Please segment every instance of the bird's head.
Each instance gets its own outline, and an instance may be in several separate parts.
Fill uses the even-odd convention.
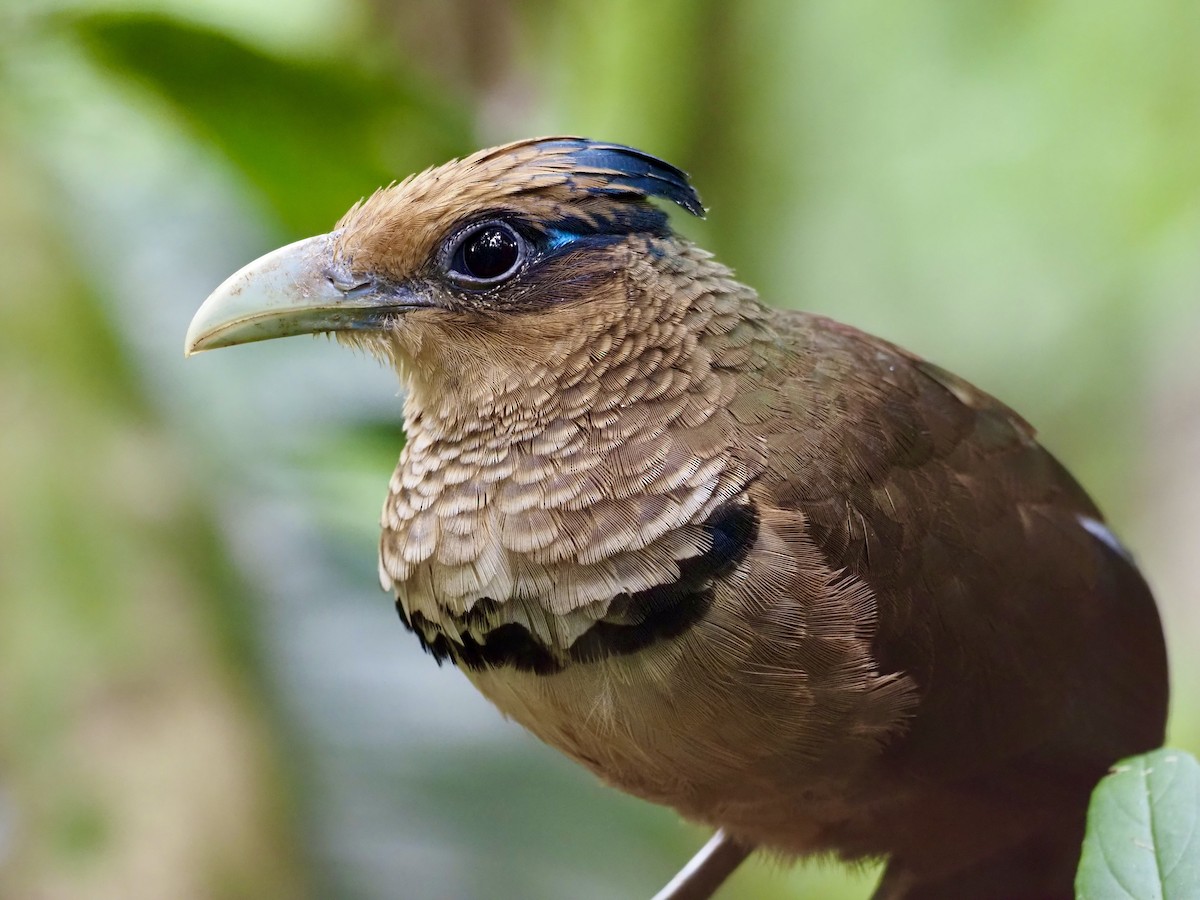
[[[529,379],[529,367],[561,359],[631,314],[630,259],[669,235],[666,213],[651,202],[654,198],[674,202],[696,216],[704,214],[699,198],[681,170],[633,148],[570,137],[553,137],[516,142],[431,169],[377,192],[348,211],[332,232],[290,244],[253,262],[229,278],[205,302],[192,321],[186,340],[186,353],[301,333],[332,333],[393,363],[410,384],[438,392],[464,383],[490,384]]]

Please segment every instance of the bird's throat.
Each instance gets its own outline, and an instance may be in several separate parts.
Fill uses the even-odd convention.
[[[433,653],[474,665],[508,664],[549,672],[565,662],[604,657],[685,627],[702,597],[704,582],[714,559],[736,556],[725,533],[750,534],[739,499],[761,464],[745,452],[727,408],[733,387],[733,372],[723,369],[712,347],[721,335],[715,303],[698,307],[649,319],[643,331],[631,333],[627,326],[600,332],[551,369],[531,362],[522,378],[453,387],[468,392],[476,411],[464,415],[463,393],[447,403],[426,384],[416,384],[407,399],[408,438],[384,508],[380,564],[385,586],[395,589],[401,614]]]

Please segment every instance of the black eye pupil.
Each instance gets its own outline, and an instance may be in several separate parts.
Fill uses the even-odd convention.
[[[463,244],[462,259],[465,272],[472,277],[481,280],[489,280],[497,278],[509,272],[517,264],[520,252],[517,236],[508,228],[496,225],[484,227],[469,236]]]

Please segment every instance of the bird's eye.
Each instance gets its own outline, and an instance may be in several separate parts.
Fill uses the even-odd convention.
[[[451,256],[448,271],[457,280],[470,286],[488,286],[505,280],[516,272],[525,257],[525,242],[511,226],[501,222],[491,222],[476,227],[460,238]]]

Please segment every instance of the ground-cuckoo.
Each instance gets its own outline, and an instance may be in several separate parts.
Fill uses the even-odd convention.
[[[959,377],[895,345],[824,317],[767,307],[720,262],[671,230],[662,201],[701,216],[702,204],[682,171],[636,148],[557,136],[491,148],[415,175],[353,206],[331,232],[278,249],[230,277],[198,310],[187,336],[188,352],[301,333],[330,333],[394,366],[404,386],[405,442],[383,506],[379,574],[406,627],[436,660],[453,664],[504,713],[614,786],[718,829],[717,839],[661,896],[705,897],[749,851],[888,861],[876,898],[1070,898],[1090,789],[1116,759],[1161,744],[1167,703],[1166,655],[1155,602],[1132,560],[1085,493],[1015,412]]]

